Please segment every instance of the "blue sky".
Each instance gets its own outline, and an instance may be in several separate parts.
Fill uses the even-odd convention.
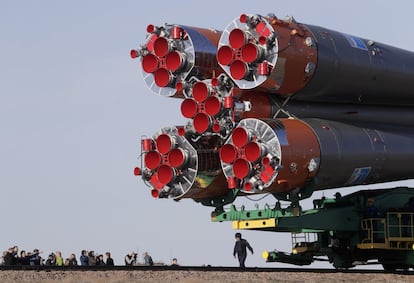
[[[141,135],[151,135],[161,127],[186,123],[180,113],[178,100],[157,96],[149,91],[142,79],[139,61],[130,59],[129,51],[145,41],[147,24],[172,23],[222,29],[233,19],[243,13],[275,14],[279,17],[293,15],[297,21],[329,28],[414,51],[414,40],[411,35],[413,3],[404,0],[405,5],[390,5],[390,1],[322,1],[222,1],[212,0],[204,3],[197,1],[161,1],[156,3],[139,1],[17,1],[1,0],[0,5],[0,197],[2,201],[2,232],[0,236],[0,250],[16,244],[25,250],[41,249],[46,254],[60,249],[65,257],[74,252],[78,257],[82,249],[94,250],[100,253],[112,251],[116,264],[123,263],[123,256],[130,251],[150,252],[155,261],[170,262],[171,257],[177,257],[183,265],[199,265],[203,264],[236,266],[237,262],[233,259],[234,232],[230,223],[210,223],[211,208],[204,207],[190,200],[174,201],[152,199],[149,190],[139,178],[132,176],[133,169],[138,163]],[[248,258],[247,266],[277,266],[265,263],[261,257],[261,251],[276,249],[290,251],[290,239],[287,235],[255,232],[242,232],[257,252]],[[239,200],[249,208],[254,208],[255,201]],[[269,197],[259,202],[273,204],[275,200]],[[332,196],[336,191],[326,191],[325,196]],[[341,189],[343,194],[353,189]]]

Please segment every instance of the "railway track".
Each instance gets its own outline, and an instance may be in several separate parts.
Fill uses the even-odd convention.
[[[414,271],[410,270],[404,270],[390,271],[367,269],[332,269],[310,268],[282,268],[260,267],[248,267],[244,269],[241,269],[237,267],[213,266],[176,266],[156,265],[154,266],[0,266],[0,271],[54,271],[93,271],[97,272],[104,271],[151,271],[155,272],[160,271],[186,271],[209,272],[233,272],[237,273],[241,272],[262,273],[266,272],[271,273],[285,272],[290,273],[338,273],[361,274],[391,274],[414,275]]]

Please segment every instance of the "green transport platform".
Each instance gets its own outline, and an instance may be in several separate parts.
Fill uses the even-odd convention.
[[[398,187],[397,188],[376,190],[364,190],[344,196],[336,193],[335,198],[323,198],[313,200],[313,208],[305,210],[298,203],[292,203],[286,208],[281,208],[281,203],[277,202],[274,206],[266,205],[263,209],[247,210],[243,207],[239,210],[232,204],[229,211],[224,211],[222,207],[218,207],[212,214],[212,221],[218,222],[231,221],[233,229],[239,229],[280,232],[290,232],[292,236],[292,250],[288,253],[275,250],[262,252],[267,262],[280,262],[298,265],[309,265],[315,261],[322,260],[328,260],[335,268],[342,269],[364,264],[382,264],[385,270],[409,269],[414,267],[414,211],[410,211],[409,200],[414,200],[414,188]],[[366,204],[369,199],[374,199],[380,215],[374,217],[365,217]]]

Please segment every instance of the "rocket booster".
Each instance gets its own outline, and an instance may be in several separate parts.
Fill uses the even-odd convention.
[[[224,174],[231,184],[236,182],[244,193],[258,193],[269,192],[279,194],[287,194],[293,191],[298,192],[303,188],[309,186],[316,190],[346,186],[375,183],[414,178],[414,172],[407,162],[414,158],[414,138],[403,134],[393,134],[388,132],[365,128],[356,127],[348,124],[320,119],[261,119],[250,118],[241,120],[219,152]]]
[[[282,21],[274,16],[263,17],[258,15],[248,15],[244,14],[231,22],[222,33],[219,44],[217,55],[217,59],[220,65],[241,89],[263,88],[268,92],[285,97],[293,96],[299,100],[320,101],[340,103],[410,105],[414,104],[412,92],[414,88],[414,53],[377,42],[319,27],[297,23],[292,17]]]

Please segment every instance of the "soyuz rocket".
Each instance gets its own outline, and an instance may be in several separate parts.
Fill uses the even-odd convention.
[[[230,202],[239,196],[269,193],[282,200],[302,199],[310,196],[313,191],[342,187],[409,179],[414,178],[414,53],[374,41],[316,26],[296,22],[291,16],[281,20],[274,15],[241,14],[222,30],[171,24],[147,26],[147,37],[144,43],[130,53],[132,58],[139,59],[145,84],[157,95],[181,99],[181,113],[188,121],[183,125],[170,125],[141,140],[141,164],[133,171],[149,186],[153,198],[193,199],[207,205],[218,206]]]

